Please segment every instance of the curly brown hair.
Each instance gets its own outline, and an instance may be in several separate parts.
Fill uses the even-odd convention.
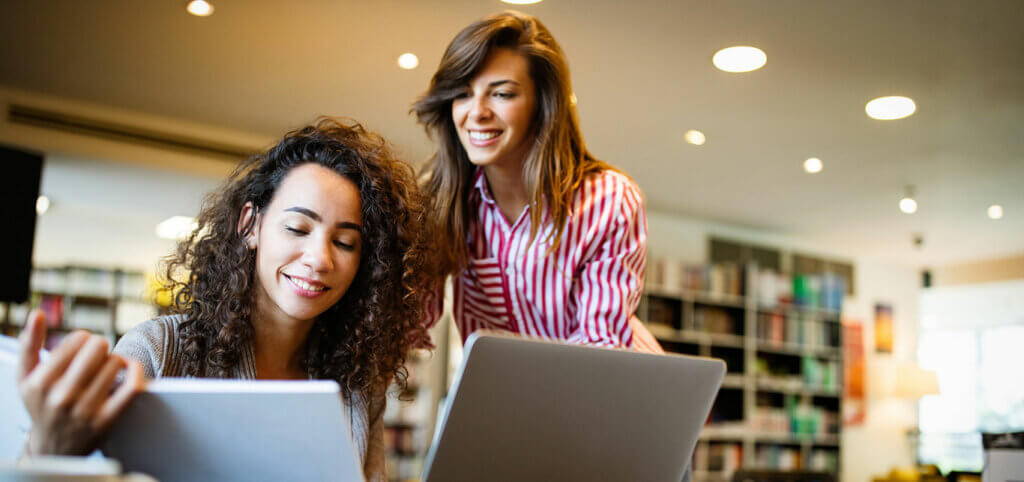
[[[412,167],[394,156],[384,139],[354,122],[322,117],[313,124],[288,133],[277,145],[240,163],[222,187],[206,198],[198,218],[198,227],[165,261],[166,289],[176,290],[172,311],[184,315],[178,329],[184,351],[186,375],[225,377],[240,363],[243,348],[252,343],[255,276],[255,258],[244,240],[253,228],[253,221],[238,229],[243,206],[250,201],[258,212],[266,208],[288,171],[300,165],[314,162],[351,180],[359,189],[363,220],[363,248],[357,273],[347,292],[335,305],[317,317],[306,344],[305,368],[312,378],[337,380],[347,400],[355,392],[378,390],[394,379],[404,387],[407,375],[404,366],[409,349],[427,336],[421,322],[424,305],[422,298],[428,278],[425,269],[423,204]]]

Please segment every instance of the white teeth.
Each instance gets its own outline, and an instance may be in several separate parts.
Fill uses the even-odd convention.
[[[486,140],[491,139],[500,135],[501,131],[492,131],[484,132],[474,131],[470,131],[469,134],[470,138],[476,140]]]
[[[299,287],[305,290],[310,291],[325,291],[327,288],[323,286],[315,286],[305,282],[299,279],[290,277],[289,279],[295,284]]]

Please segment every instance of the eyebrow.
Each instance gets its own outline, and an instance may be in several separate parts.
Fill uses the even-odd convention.
[[[306,216],[318,222],[322,222],[321,216],[312,210],[299,206],[295,206],[283,210],[286,212],[295,212]],[[359,224],[351,222],[344,221],[342,222],[338,222],[335,226],[340,229],[352,229],[361,232],[361,227]]]
[[[518,86],[520,84],[519,83],[513,80],[509,79],[502,79],[504,80],[493,81],[488,84],[491,88],[499,86],[505,84],[514,84]]]

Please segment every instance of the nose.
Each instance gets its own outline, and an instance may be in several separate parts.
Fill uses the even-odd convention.
[[[480,120],[489,118],[491,116],[492,112],[487,102],[488,97],[485,95],[473,95],[469,102],[470,102],[470,110],[468,114],[471,120]]]
[[[326,237],[309,236],[303,247],[302,263],[307,266],[314,272],[320,273],[327,272],[333,269],[332,246],[332,240]]]

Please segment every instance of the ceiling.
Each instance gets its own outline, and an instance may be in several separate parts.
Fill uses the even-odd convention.
[[[585,137],[593,153],[630,173],[645,192],[650,209],[785,235],[821,245],[823,250],[911,265],[934,265],[1024,252],[1024,44],[1024,2],[943,0],[805,1],[611,1],[549,0],[519,9],[539,16],[553,32],[569,56]],[[410,161],[427,158],[432,145],[408,112],[411,102],[423,91],[449,39],[468,22],[509,6],[496,1],[321,1],[213,0],[217,12],[206,19],[186,14],[183,0],[0,2],[0,85],[139,112],[274,137],[321,114],[350,116],[385,134]],[[730,74],[714,69],[709,59],[719,48],[744,44],[758,46],[769,55],[766,66],[749,74]],[[866,101],[883,95],[906,95],[917,101],[918,113],[904,120],[875,121],[863,114]],[[907,184],[917,187],[918,214],[902,215],[896,204]],[[395,60],[403,51],[418,54],[422,66],[409,72],[398,68]],[[824,171],[812,176],[801,171],[802,160],[814,156],[824,160]],[[698,148],[682,141],[687,128],[704,131],[708,142]],[[995,222],[984,215],[989,204],[1002,204],[1006,217]],[[917,250],[910,239],[919,232],[926,240]]]

